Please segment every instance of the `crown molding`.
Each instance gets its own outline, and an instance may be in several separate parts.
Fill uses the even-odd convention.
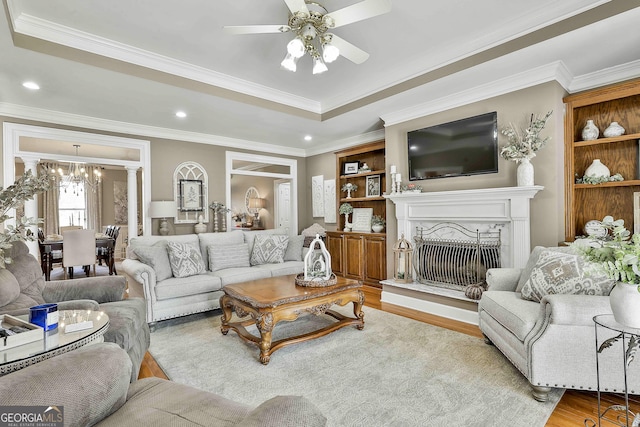
[[[631,62],[617,66],[608,68],[576,77],[571,83],[567,92],[573,93],[595,88],[635,78],[640,77],[640,60],[636,60]]]
[[[19,13],[16,17],[12,16],[12,20],[14,31],[23,35],[39,39],[102,56],[163,72],[183,78],[222,88],[321,115],[322,110],[320,102],[292,94],[214,71],[192,64],[91,34],[23,13]],[[16,13],[15,8],[9,10],[12,14]]]
[[[332,143],[323,145],[319,147],[306,149],[305,153],[307,157],[337,151],[367,143],[378,141],[385,139],[385,129],[381,129],[339,140]]]
[[[207,134],[179,130],[111,120],[42,109],[7,103],[0,103],[0,116],[4,116],[55,124],[139,136],[167,139],[228,147],[289,156],[306,157],[305,149],[281,146],[252,141]]]

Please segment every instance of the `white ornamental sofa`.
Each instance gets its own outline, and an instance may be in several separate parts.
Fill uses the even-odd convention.
[[[229,284],[277,276],[303,273],[303,256],[308,248],[303,248],[304,236],[288,236],[283,228],[274,230],[248,231],[236,230],[224,233],[207,233],[183,235],[136,237],[130,239],[126,258],[122,263],[123,271],[143,289],[147,307],[146,320],[153,327],[155,322],[219,308],[219,298],[223,295],[222,287]]]
[[[595,329],[593,317],[600,314],[611,314],[608,294],[614,282],[596,272],[586,270],[582,258],[567,247],[557,248],[535,247],[524,269],[506,268],[488,269],[486,278],[488,290],[483,293],[479,305],[479,326],[488,343],[494,344],[528,380],[532,386],[533,397],[540,401],[546,401],[551,388],[565,388],[596,391],[597,385]],[[624,375],[622,357],[622,345],[620,341],[600,353],[599,366],[601,391],[620,392],[624,390]],[[630,394],[640,394],[640,369],[628,369],[628,389]],[[618,334],[600,327],[598,331],[598,342],[614,337]]]

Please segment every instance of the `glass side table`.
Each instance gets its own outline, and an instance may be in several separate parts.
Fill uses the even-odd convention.
[[[601,426],[601,421],[606,421],[611,424],[606,425],[616,425],[624,427],[637,426],[640,419],[640,413],[635,414],[629,410],[629,398],[627,382],[627,374],[630,364],[633,360],[636,352],[640,346],[640,329],[626,327],[616,322],[612,314],[594,315],[596,359],[597,385],[598,415],[597,423],[591,419],[585,419],[584,423],[586,427],[590,427]],[[600,365],[600,354],[607,349],[614,350],[613,345],[620,340],[621,342],[622,361],[624,377],[624,405],[612,405],[602,409],[601,404]],[[613,337],[605,339],[600,343],[597,331],[602,328],[617,333]]]

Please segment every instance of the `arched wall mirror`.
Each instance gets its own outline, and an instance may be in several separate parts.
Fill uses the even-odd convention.
[[[226,206],[231,209],[227,223],[229,229],[239,228],[246,229],[263,229],[284,228],[288,229],[290,234],[298,234],[297,197],[292,196],[297,193],[297,160],[265,156],[260,156],[236,152],[227,152],[226,159]]]

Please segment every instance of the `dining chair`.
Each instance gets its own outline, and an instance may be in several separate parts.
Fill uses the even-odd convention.
[[[38,228],[38,239],[42,272],[49,278],[52,268],[53,264],[62,264],[62,250],[53,250],[45,244],[45,240],[46,240],[44,232],[42,228]],[[47,257],[51,257],[51,267],[49,272],[45,271],[47,267]]]
[[[73,230],[79,230],[84,228],[81,226],[60,226],[59,229],[60,234],[62,234],[66,231]]]
[[[95,277],[96,261],[96,239],[94,230],[87,230],[82,229],[78,230],[63,231],[63,266],[65,269],[65,280],[68,272],[70,278],[73,278],[73,270],[74,266],[82,266],[88,277],[90,274],[90,266],[93,265],[94,275]]]

